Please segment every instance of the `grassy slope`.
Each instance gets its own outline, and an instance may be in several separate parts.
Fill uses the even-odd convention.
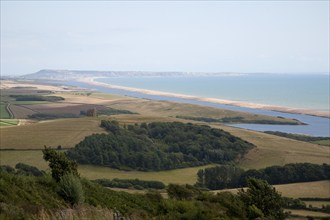
[[[42,149],[44,145],[56,147],[60,145],[63,147],[72,147],[76,144],[80,142],[86,136],[90,135],[94,133],[100,133],[105,131],[99,127],[99,120],[91,118],[82,118],[80,119],[65,119],[50,121],[46,121],[32,124],[28,124],[20,126],[12,127],[7,127],[1,128],[0,137],[1,135],[0,149]]]
[[[232,134],[250,142],[256,145],[257,147],[249,152],[239,164],[244,168],[261,168],[273,165],[282,165],[290,163],[306,162],[318,164],[326,163],[330,163],[330,151],[329,147],[322,146],[305,142],[298,141],[254,131],[224,126],[218,126],[226,131],[230,132]]]
[[[312,141],[312,143],[326,146],[330,146],[330,139],[328,140],[324,140],[316,141]]]

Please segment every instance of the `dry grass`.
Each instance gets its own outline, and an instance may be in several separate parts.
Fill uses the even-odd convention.
[[[77,119],[62,119],[58,120],[46,121],[41,122],[32,124],[27,124],[19,126],[11,127],[2,127],[0,131],[0,149],[42,149],[44,145],[56,147],[59,145],[66,148],[70,148],[73,147],[87,136],[96,133],[100,133],[105,132],[99,125],[100,123],[98,119],[90,118],[79,118]]]

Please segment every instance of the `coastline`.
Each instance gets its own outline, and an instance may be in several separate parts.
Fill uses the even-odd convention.
[[[77,79],[77,81],[92,85],[95,85],[114,89],[127,90],[125,91],[137,92],[145,94],[152,95],[172,97],[187,99],[199,101],[209,102],[219,104],[229,105],[248,108],[257,109],[269,110],[273,111],[289,113],[315,116],[327,118],[330,118],[330,113],[328,112],[319,111],[307,109],[293,108],[289,107],[279,106],[264,104],[254,103],[239,101],[235,101],[223,99],[212,98],[195,96],[183,94],[159,91],[144,89],[128,87],[109,84],[95,81],[98,77],[91,77],[89,78],[81,78]]]

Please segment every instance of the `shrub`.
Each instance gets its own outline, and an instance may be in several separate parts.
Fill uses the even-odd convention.
[[[33,166],[28,165],[23,163],[19,163],[17,164],[16,164],[15,168],[16,168],[18,173],[23,175],[34,176],[43,176],[44,174],[44,172],[39,170],[39,169]]]
[[[8,173],[15,173],[15,169],[12,167],[8,165],[1,165],[0,167],[0,171],[2,171]]]
[[[84,202],[84,194],[81,182],[80,181],[79,177],[71,173],[70,173],[63,175],[58,184],[58,187],[57,191],[60,196],[66,201],[70,203],[71,205],[80,204]]]

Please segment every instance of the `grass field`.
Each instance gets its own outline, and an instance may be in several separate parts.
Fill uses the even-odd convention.
[[[314,141],[312,143],[326,146],[330,146],[330,139],[326,140]]]
[[[291,139],[276,136],[254,131],[225,126],[216,126],[232,134],[252,143],[258,147],[253,149],[243,158],[239,165],[246,169],[257,168],[263,168],[268,166],[277,165],[284,165],[290,163],[297,163],[306,162],[318,164],[326,163],[329,164],[330,160],[330,151],[329,147],[298,141]]]
[[[204,168],[214,166],[212,165],[204,166],[188,168],[171,170],[167,171],[151,172],[133,171],[123,171],[115,169],[110,168],[93,166],[87,165],[79,165],[79,171],[82,176],[91,179],[96,179],[105,178],[110,179],[117,178],[130,179],[137,178],[143,180],[156,180],[164,182],[166,184],[170,183],[187,184],[185,183],[193,184],[197,181],[197,171]],[[20,151],[12,150],[2,150],[0,153],[0,165],[9,165],[13,167],[20,162],[35,166],[41,169],[49,171],[48,164],[43,159],[41,150],[18,150]]]
[[[44,145],[56,147],[59,145],[66,148],[69,147],[73,147],[87,136],[96,133],[100,133],[105,132],[99,125],[99,120],[92,118],[79,118],[77,119],[64,119],[48,121],[12,127],[3,127],[0,134],[1,140],[0,145],[0,149],[43,149]]]
[[[19,162],[31,165],[43,170],[49,170],[47,162],[43,159],[43,155],[41,151],[42,150],[26,150],[22,151],[10,150],[1,150],[0,153],[0,159],[1,157],[0,164],[3,165],[8,165],[14,167]]]
[[[7,104],[3,103],[0,103],[0,119],[9,119],[11,118],[9,113],[8,112],[6,108]]]
[[[166,184],[170,183],[185,184],[192,184],[196,183],[197,177],[197,171],[204,168],[213,166],[215,165],[211,165],[196,167],[178,169],[166,171],[151,172],[133,171],[123,171],[115,169],[102,167],[93,166],[85,165],[79,165],[79,171],[82,176],[86,177],[89,179],[95,179],[104,178],[111,179],[115,178],[128,179],[133,179],[137,178],[143,180],[155,180],[163,182]]]

